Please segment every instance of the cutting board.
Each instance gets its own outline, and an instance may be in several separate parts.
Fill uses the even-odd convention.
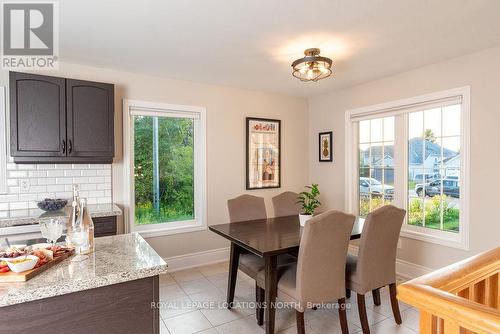
[[[74,249],[61,255],[48,262],[44,265],[40,267],[19,273],[17,273],[10,271],[6,273],[0,273],[0,283],[15,282],[23,282],[27,281],[36,276],[74,254]]]

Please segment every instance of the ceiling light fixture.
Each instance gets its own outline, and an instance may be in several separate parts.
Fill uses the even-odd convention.
[[[292,75],[297,78],[304,82],[309,81],[317,81],[329,77],[332,73],[331,66],[332,68],[332,60],[329,58],[320,56],[320,49],[316,48],[309,48],[304,51],[305,57],[295,60],[291,65],[293,69]]]

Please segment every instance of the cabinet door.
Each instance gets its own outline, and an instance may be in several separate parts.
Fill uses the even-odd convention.
[[[10,72],[10,81],[11,153],[12,157],[56,157],[65,156],[66,140],[65,85],[65,79],[53,77],[13,72]]]
[[[68,148],[67,152],[68,157],[108,157],[111,159],[114,155],[114,85],[76,80],[66,79],[67,128]]]

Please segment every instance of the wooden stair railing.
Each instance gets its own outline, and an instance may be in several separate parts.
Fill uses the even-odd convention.
[[[420,310],[420,334],[500,334],[500,246],[498,248],[488,251],[402,284],[398,288],[398,299]]]

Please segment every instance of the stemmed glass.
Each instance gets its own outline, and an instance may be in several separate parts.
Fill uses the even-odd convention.
[[[51,243],[53,249],[58,239],[62,236],[64,225],[62,221],[58,220],[50,219],[50,221],[48,222],[44,222],[40,223],[40,228],[42,236],[47,239],[47,242]]]
[[[81,252],[81,248],[88,243],[88,234],[87,232],[81,224],[76,224],[78,225],[73,226],[71,233],[70,233],[66,236],[69,237],[70,241],[75,247],[77,255],[70,261],[73,262],[80,262],[85,260],[89,258],[89,256],[87,255],[82,255]]]

